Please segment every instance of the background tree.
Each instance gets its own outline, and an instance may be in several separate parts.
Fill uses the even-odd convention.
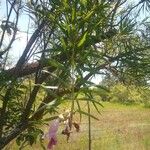
[[[1,100],[0,117],[0,148],[6,146],[10,141],[19,136],[20,141],[30,141],[31,145],[36,139],[36,137],[24,138],[29,133],[35,132],[40,135],[41,131],[35,125],[45,121],[44,114],[55,112],[57,107],[66,99],[70,96],[71,106],[71,112],[77,111],[83,113],[80,109],[80,102],[76,99],[78,92],[82,92],[88,97],[87,102],[91,102],[91,95],[88,87],[91,85],[90,78],[97,74],[106,74],[111,73],[120,80],[124,81],[137,78],[141,80],[140,76],[145,81],[149,81],[149,48],[148,35],[144,34],[147,28],[142,27],[141,33],[138,31],[140,24],[137,18],[143,8],[149,9],[149,1],[146,0],[131,4],[126,0],[113,1],[101,0],[64,0],[60,1],[48,0],[33,0],[29,1],[19,0],[6,0],[7,6],[7,18],[1,21],[0,54],[2,58],[0,76],[0,88],[1,92],[0,96]],[[12,51],[11,47],[15,40],[18,30],[18,22],[21,16],[24,12],[28,12],[30,18],[34,24],[34,30],[21,56],[15,65],[6,70],[7,61],[9,57],[9,51]],[[3,44],[9,34],[11,39],[8,45]],[[37,100],[42,91],[43,96],[40,103]],[[76,101],[78,104],[78,110],[73,109]],[[51,107],[46,107],[50,102],[54,102]],[[99,102],[92,101],[95,107]],[[58,87],[53,91],[52,86]],[[13,15],[14,21],[10,21]],[[90,112],[88,112],[88,117]]]

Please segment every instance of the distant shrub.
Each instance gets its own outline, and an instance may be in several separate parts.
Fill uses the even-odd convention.
[[[133,101],[128,99],[129,95],[128,89],[123,85],[122,84],[118,84],[116,85],[115,85],[110,88],[110,92],[109,97],[110,95],[110,101],[115,102],[117,102],[126,103],[130,101],[130,103]]]
[[[145,107],[150,108],[150,89],[144,89],[141,94],[142,96],[142,102],[143,102]]]
[[[109,101],[110,97],[109,96],[109,89],[105,87],[100,87],[93,89],[93,91],[94,95],[100,97],[101,100],[104,101]]]
[[[110,87],[109,88],[109,92],[104,91],[100,90],[99,91],[99,95],[101,96],[102,100],[110,101],[113,102],[117,102],[127,104],[136,104],[145,103],[143,104],[147,107],[150,107],[150,89],[147,88],[147,89],[143,87],[138,87],[134,85],[126,86],[124,84],[118,83],[117,84]]]

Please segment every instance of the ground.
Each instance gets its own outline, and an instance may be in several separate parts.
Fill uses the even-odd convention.
[[[92,113],[97,117],[99,118],[99,121],[92,119],[92,150],[150,150],[150,109],[144,107],[139,105],[130,105],[128,106],[120,104],[115,103],[111,103],[105,102],[104,104],[103,102],[104,108],[100,108],[101,115],[97,113],[92,109]],[[84,115],[80,124],[81,128],[79,133],[73,132],[70,139],[68,143],[67,142],[65,136],[61,134],[61,131],[62,125],[58,133],[58,143],[54,150],[88,150],[88,121]],[[42,150],[42,148],[40,148],[40,145],[37,141],[37,144],[36,144],[29,148],[29,147],[25,148],[25,150]],[[16,145],[14,143],[14,146],[9,146],[9,150],[16,150],[18,149]],[[47,141],[45,139],[44,144],[47,144]],[[49,128],[45,128],[46,131]],[[76,121],[78,120],[77,118]]]

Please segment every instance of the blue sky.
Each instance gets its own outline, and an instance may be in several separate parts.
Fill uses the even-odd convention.
[[[27,14],[26,13],[24,14],[25,13],[21,14],[18,24],[18,28],[19,30],[16,38],[18,39],[13,43],[12,48],[12,49],[9,53],[10,59],[13,59],[13,63],[15,63],[21,55],[26,45],[27,41],[27,37],[26,30],[27,32],[29,18]],[[4,0],[2,0],[0,4],[0,21],[5,20],[7,16],[5,15],[7,14],[6,11],[6,1]],[[10,38],[10,36],[7,36],[5,41],[6,45],[9,42]],[[14,14],[12,14],[11,19],[12,23],[14,20]]]

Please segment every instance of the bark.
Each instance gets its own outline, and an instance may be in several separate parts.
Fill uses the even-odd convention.
[[[29,63],[25,65],[22,69],[18,70],[17,67],[14,67],[10,69],[6,70],[5,70],[1,73],[5,73],[4,74],[9,76],[18,78],[25,77],[26,76],[34,73],[38,70],[46,66],[47,66],[46,63],[39,64],[39,62],[32,62],[34,63]]]
[[[0,141],[0,150],[2,149],[14,139],[28,127],[28,122],[24,122],[24,123],[19,124],[11,133],[6,136],[1,138]]]
[[[45,22],[44,20],[38,27],[32,35],[29,41],[26,46],[24,51],[23,52],[22,56],[21,56],[16,65],[17,70],[18,69],[21,69],[23,64],[26,62],[27,55],[29,52],[32,46],[36,40],[39,36],[41,32],[41,30],[44,28]]]

